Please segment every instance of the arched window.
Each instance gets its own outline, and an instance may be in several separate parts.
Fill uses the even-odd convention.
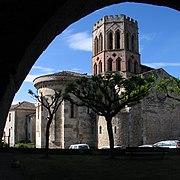
[[[98,55],[99,52],[99,41],[97,37],[97,39],[96,42],[97,40],[96,47],[96,51]]]
[[[94,67],[94,73],[96,76],[97,72],[97,64],[95,62]]]
[[[114,132],[116,135],[117,130],[116,125],[114,128]]]
[[[112,59],[110,58],[107,63],[107,65],[108,69],[106,70],[111,71],[112,71]]]
[[[121,71],[121,60],[122,59],[118,58],[116,60],[116,71]]]
[[[118,29],[115,34],[115,47],[116,49],[120,49],[120,31]]]
[[[129,50],[129,33],[126,33],[126,50]]]
[[[99,134],[102,134],[102,126],[99,126]]]
[[[94,42],[94,54],[95,56],[98,52],[98,39],[96,35]]]
[[[127,65],[127,71],[130,72],[131,72],[131,59],[129,59]]]
[[[98,65],[98,69],[99,73],[102,73],[102,62],[100,61]]]
[[[138,73],[138,64],[136,60],[134,63],[134,72],[135,74]]]
[[[100,53],[103,49],[103,38],[102,33],[100,33],[99,38],[99,51]]]
[[[107,43],[108,41],[108,49],[113,49],[113,35],[111,31],[108,35],[107,41],[108,39]]]
[[[133,53],[135,50],[135,40],[134,35],[132,35],[131,40],[131,49]]]

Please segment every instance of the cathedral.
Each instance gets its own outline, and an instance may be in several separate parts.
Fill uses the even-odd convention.
[[[110,16],[105,16],[101,19],[93,26],[92,35],[92,74],[94,75],[110,71],[117,71],[121,73],[123,77],[127,78],[137,74],[153,74],[158,77],[157,82],[162,79],[170,76],[164,69],[155,69],[142,65],[140,60],[138,34],[138,24],[136,20],[121,14],[122,15]],[[143,144],[151,144],[164,139],[180,139],[180,113],[177,108],[173,109],[169,109],[169,104],[174,101],[165,97],[154,89],[152,89],[151,93],[143,99],[141,103],[133,107],[126,107],[114,117],[112,122],[113,126],[114,139],[115,145],[124,147],[131,146],[137,146]],[[50,148],[68,148],[71,144],[80,143],[87,143],[93,148],[100,148],[104,146],[108,146],[109,142],[106,124],[104,117],[98,116],[90,109],[86,107],[78,107],[67,101],[63,101],[56,113],[50,128]],[[89,75],[67,71],[63,71],[57,73],[41,76],[34,79],[34,85],[39,93],[43,93],[43,95],[51,95],[54,91],[52,90],[63,89],[68,82],[79,77],[86,76]],[[36,148],[45,148],[45,137],[47,110],[39,103],[37,103],[36,110]]]

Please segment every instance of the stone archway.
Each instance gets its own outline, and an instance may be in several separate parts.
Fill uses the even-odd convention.
[[[0,137],[2,137],[3,130],[7,114],[12,101],[15,94],[18,90],[34,63],[55,37],[71,24],[90,13],[98,9],[106,6],[123,2],[127,0],[105,0],[101,1],[93,0],[65,0],[45,1],[41,0],[36,2],[36,1],[11,0],[7,1],[0,1],[0,33],[1,35],[0,40],[1,44],[0,63],[0,111],[1,109],[0,118]],[[169,0],[160,1],[156,0],[131,0],[127,2],[137,2],[169,7],[179,11],[178,0],[171,1]]]

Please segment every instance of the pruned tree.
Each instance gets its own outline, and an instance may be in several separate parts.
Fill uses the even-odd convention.
[[[79,106],[86,106],[92,109],[96,114],[100,116],[104,116],[107,123],[107,129],[109,138],[110,146],[110,157],[114,159],[114,140],[112,126],[112,119],[119,111],[127,106],[131,107],[135,105],[140,102],[142,98],[148,94],[151,87],[155,80],[156,79],[152,76],[146,78],[139,76],[134,76],[128,79],[123,78],[118,72],[115,73],[109,72],[102,75],[101,74],[90,77],[81,77],[75,80],[68,84],[65,90],[65,98],[75,104]],[[74,95],[77,98],[73,98]]]
[[[62,95],[62,91],[60,90],[54,90],[54,93],[49,95],[43,95],[43,93],[41,92],[38,94],[35,93],[31,90],[29,90],[28,93],[44,107],[45,107],[48,113],[47,117],[46,132],[46,139],[45,143],[46,155],[48,158],[49,154],[49,142],[50,128],[52,121],[54,117],[54,116],[63,100]]]
[[[177,101],[177,103],[170,104],[171,107],[173,108],[177,106],[178,105],[180,105],[180,81],[179,79],[174,77],[169,77],[171,78],[166,78],[162,80],[156,85],[156,89],[159,91],[165,96],[171,99],[173,99]]]

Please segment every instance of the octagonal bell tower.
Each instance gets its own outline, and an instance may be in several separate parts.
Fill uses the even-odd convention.
[[[140,73],[140,58],[138,40],[138,22],[124,15],[120,15],[118,16],[105,16],[93,26],[92,37],[92,73],[93,75],[103,73],[109,71],[119,71],[123,73],[127,77],[131,76],[132,74],[136,74]]]

